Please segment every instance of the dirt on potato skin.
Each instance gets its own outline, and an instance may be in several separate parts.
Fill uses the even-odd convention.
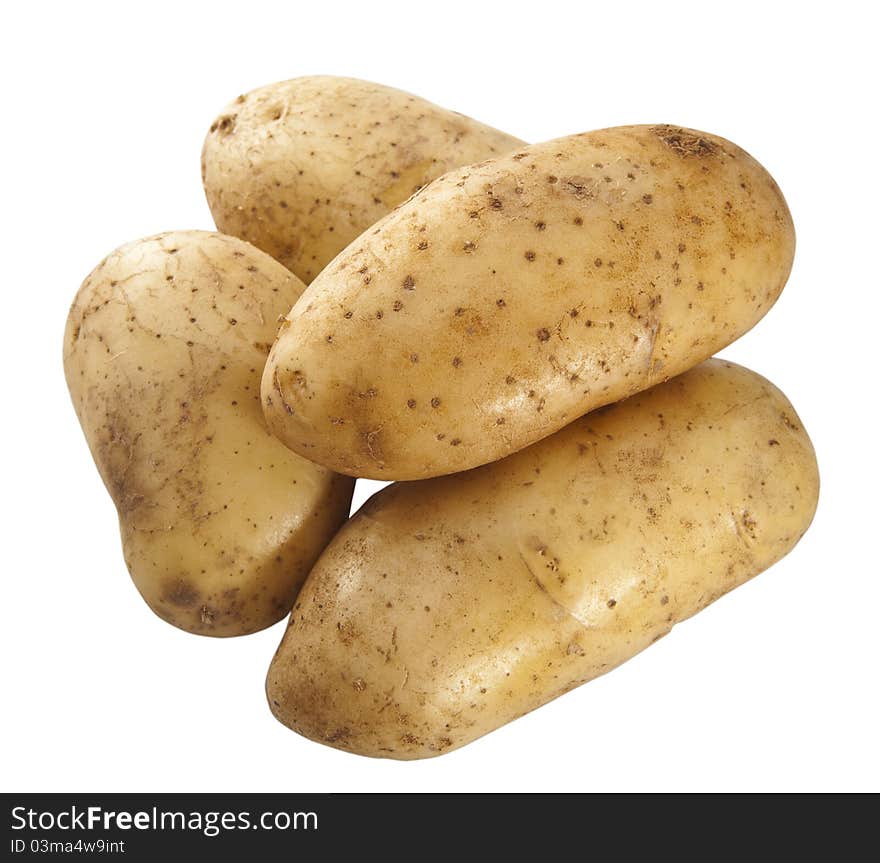
[[[508,152],[523,144],[521,140],[411,94],[371,82],[335,76],[311,76],[271,84],[239,96],[210,126],[202,151],[202,178],[208,203],[218,229],[248,241],[273,256],[308,284],[351,241],[429,182],[451,169]]]
[[[819,478],[813,447],[791,404],[773,384],[734,363],[711,360],[663,384],[578,419],[559,432],[510,457],[460,475],[390,485],[372,497],[340,531],[317,562],[292,611],[289,625],[270,667],[266,687],[270,709],[283,724],[315,741],[361,755],[405,760],[432,757],[460,747],[621,664],[669,633],[673,627],[788,554],[809,526],[817,505]]]
[[[351,244],[315,280],[290,313],[271,354],[263,384],[264,410],[270,427],[289,447],[339,472],[379,479],[413,480],[469,469],[520,450],[584,414],[683,372],[738,338],[768,312],[785,285],[794,255],[794,231],[786,203],[772,178],[753,158],[729,141],[694,130],[658,125],[606,129],[529,147],[441,176]]]
[[[266,429],[259,400],[259,381],[278,318],[304,290],[302,283],[272,259],[240,240],[206,232],[187,231],[162,234],[124,246],[106,258],[85,280],[72,305],[64,337],[64,366],[70,392],[94,460],[118,511],[125,562],[138,589],[157,616],[187,631],[226,637],[254,632],[283,618],[323,545],[347,517],[353,483],[286,450]]]

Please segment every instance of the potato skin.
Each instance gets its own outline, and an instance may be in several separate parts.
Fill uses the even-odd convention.
[[[424,185],[448,170],[510,151],[524,143],[518,139],[408,93],[367,81],[329,76],[313,76],[272,84],[238,97],[212,124],[205,140],[202,156],[203,185],[218,230],[243,238],[272,255],[308,283],[352,240]]]
[[[241,240],[207,232],[187,231],[159,235],[123,246],[105,259],[85,280],[72,305],[64,337],[64,368],[73,403],[100,474],[118,510],[125,560],[136,586],[157,616],[180,628],[204,635],[233,636],[260,630],[285,616],[314,560],[347,515],[353,483],[288,451],[266,429],[258,399],[259,378],[279,317],[305,287],[276,261]]]
[[[792,263],[795,236],[787,206],[773,179],[754,159],[730,142],[704,133],[666,126],[629,126],[598,131],[527,147],[511,155],[449,173],[426,188],[347,248],[312,284],[292,310],[273,349],[263,381],[264,408],[271,429],[294,450],[341,473],[383,479],[416,479],[464,470],[498,459],[550,434],[582,414],[686,371],[744,333],[764,315],[782,291]]]
[[[669,632],[672,627],[785,556],[808,528],[818,500],[818,472],[812,445],[786,396],[759,375],[727,362],[710,360],[677,378],[584,417],[515,456],[461,475],[392,485],[375,495],[341,530],[318,561],[297,600],[287,630],[267,675],[267,697],[278,720],[308,738],[363,755],[404,759],[429,757],[457,748],[617,666]]]

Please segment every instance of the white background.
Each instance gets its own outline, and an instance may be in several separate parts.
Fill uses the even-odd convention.
[[[878,628],[880,617],[877,370],[880,316],[877,64],[865,3],[669,3],[505,2],[153,3],[28,3],[6,8],[2,38],[2,341],[3,469],[2,790],[291,790],[735,790],[878,789]],[[272,718],[264,701],[263,676],[285,624],[243,639],[215,640],[188,635],[161,622],[143,604],[124,570],[113,507],[92,464],[66,392],[61,365],[62,330],[69,303],[88,270],[118,244],[163,230],[212,227],[198,176],[201,141],[215,114],[240,92],[272,81],[313,73],[351,75],[394,85],[533,141],[615,124],[667,122],[710,130],[736,141],[769,167],[787,196],[798,231],[797,261],[787,289],[766,320],[723,354],[768,376],[789,395],[814,439],[822,475],[822,500],[812,529],[790,556],[616,671],[457,752],[421,763],[374,762],[299,739]],[[379,485],[361,481],[356,506]]]

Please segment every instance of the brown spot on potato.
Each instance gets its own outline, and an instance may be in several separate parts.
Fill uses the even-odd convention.
[[[215,132],[225,136],[230,134],[234,131],[237,115],[229,114],[220,116],[210,127],[210,132],[214,133]]]
[[[717,145],[713,142],[688,130],[666,125],[652,126],[650,131],[659,137],[668,148],[683,158],[694,157],[705,157],[715,155],[718,149]]]
[[[325,735],[324,738],[325,742],[334,743],[346,740],[351,734],[350,729],[343,727],[339,727],[332,732]]]
[[[350,646],[357,637],[358,633],[357,629],[351,620],[337,622],[337,634],[340,641],[346,646]]]
[[[593,197],[594,193],[590,179],[580,176],[572,176],[564,179],[562,189],[577,199],[582,200]]]
[[[196,604],[199,597],[199,591],[189,582],[181,578],[171,582],[166,585],[162,595],[163,600],[182,608],[189,608]]]

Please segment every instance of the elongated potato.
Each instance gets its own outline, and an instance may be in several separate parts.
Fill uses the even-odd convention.
[[[578,420],[551,437],[506,459],[462,475],[389,486],[371,499],[334,539],[307,579],[268,674],[267,695],[277,719],[306,737],[363,755],[404,759],[428,757],[459,747],[624,662],[715,599],[770,566],[792,548],[810,524],[818,497],[818,475],[813,448],[793,408],[778,388],[742,367],[712,359],[671,381]]]
[[[342,473],[385,479],[415,479],[459,471],[498,459],[548,435],[588,411],[648,387],[692,367],[744,333],[763,316],[782,291],[792,263],[795,237],[786,204],[774,181],[754,159],[730,142],[704,133],[665,126],[629,126],[584,134],[525,148],[515,154],[446,174],[348,247],[303,294],[283,325],[263,378],[264,409],[271,429],[294,450]]]
[[[279,260],[307,283],[346,245],[419,188],[448,170],[510,151],[523,144],[518,139],[405,92],[361,80],[316,75],[268,85],[239,97],[212,124],[202,151],[202,177],[209,205],[219,230],[246,239]]]
[[[272,258],[239,240],[217,234],[191,231],[165,234],[125,245],[106,258],[85,280],[71,308],[64,339],[64,367],[73,402],[97,466],[118,510],[125,558],[135,584],[156,615],[183,629],[206,635],[240,635],[264,628],[286,615],[310,567],[348,512],[353,483],[288,451],[266,429],[258,399],[260,375],[279,317],[305,286]]]

